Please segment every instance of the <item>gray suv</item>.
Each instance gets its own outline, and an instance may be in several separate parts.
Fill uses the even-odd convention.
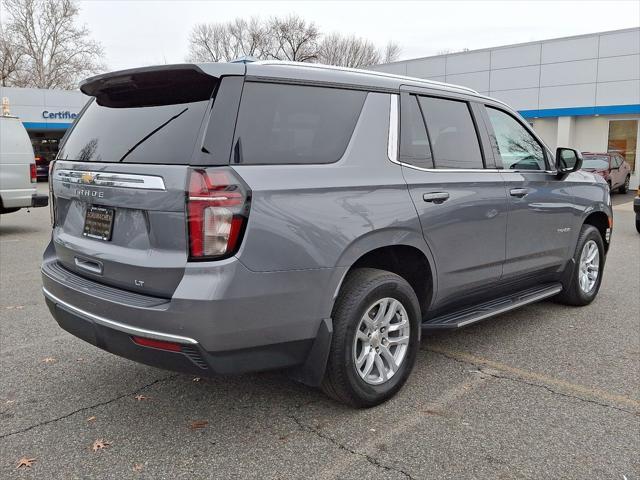
[[[307,385],[320,386],[333,398],[357,407],[375,406],[394,395],[405,382],[415,362],[422,334],[461,327],[547,297],[576,306],[590,304],[599,290],[612,224],[609,190],[604,179],[582,170],[578,151],[559,148],[554,156],[521,117],[506,105],[467,88],[387,74],[303,64],[258,62],[161,66],[109,73],[85,80],[80,89],[92,98],[64,139],[50,178],[54,230],[42,264],[43,291],[48,307],[60,326],[78,337],[112,353],[147,364],[203,376],[280,369]]]

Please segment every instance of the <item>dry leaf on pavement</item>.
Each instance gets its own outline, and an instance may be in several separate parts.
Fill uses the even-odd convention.
[[[132,468],[133,471],[138,472],[142,470],[143,469],[143,465],[141,464],[134,464]]]
[[[86,419],[87,422],[92,422],[96,420],[96,416],[91,416]]]
[[[195,377],[191,380],[194,382],[199,382],[201,381],[201,377]]]
[[[92,449],[95,453],[96,452],[101,449],[103,449],[107,448],[110,444],[110,442],[108,442],[103,439],[97,439],[93,442]]]
[[[41,362],[46,363],[52,363],[56,361],[56,359],[52,357],[47,357],[41,360],[43,361]]]
[[[18,463],[16,468],[27,467],[27,468],[31,468],[32,467],[32,463],[36,461],[36,458],[21,457],[23,458],[19,459]]]
[[[145,400],[151,398],[140,394],[133,397],[138,401],[140,401]]]
[[[193,430],[205,428],[208,424],[209,422],[205,420],[195,420],[190,423],[189,428]]]

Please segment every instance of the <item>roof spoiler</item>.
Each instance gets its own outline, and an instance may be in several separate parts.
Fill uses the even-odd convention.
[[[84,80],[80,85],[80,89],[84,94],[95,97],[99,105],[115,108],[120,108],[152,106],[187,103],[206,100],[210,98],[221,76],[227,74],[244,74],[245,64],[214,64],[206,65],[184,64],[176,64],[123,70],[99,75]]]

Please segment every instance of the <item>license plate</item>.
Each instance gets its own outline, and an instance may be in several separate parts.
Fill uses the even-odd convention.
[[[108,241],[111,239],[114,215],[114,210],[115,209],[95,206],[88,206],[85,217],[85,222],[83,231],[83,235],[87,237]]]

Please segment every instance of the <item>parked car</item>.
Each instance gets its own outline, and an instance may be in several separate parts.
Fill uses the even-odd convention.
[[[634,203],[635,221],[636,229],[640,234],[640,187],[638,187],[638,189],[636,193],[636,197],[634,199]]]
[[[629,190],[629,186],[631,174],[631,168],[622,155],[616,152],[600,153],[583,152],[583,170],[592,172],[603,177],[609,185],[611,191],[618,190],[619,193],[625,193]]]
[[[39,156],[35,156],[36,170],[37,181],[46,181],[48,178],[50,160],[43,156]]]
[[[0,214],[4,214],[16,212],[21,208],[48,206],[48,195],[38,195],[34,184],[36,180],[36,166],[32,147],[26,129],[17,117],[6,115],[0,115]]]
[[[375,406],[394,395],[406,381],[418,354],[421,335],[434,331],[459,328],[547,297],[576,306],[588,305],[598,293],[610,237],[612,213],[608,186],[603,178],[581,170],[581,155],[576,150],[559,148],[554,156],[522,118],[505,104],[467,88],[381,73],[295,63],[255,62],[148,67],[100,75],[82,82],[81,90],[92,98],[74,123],[52,168],[53,233],[42,264],[43,292],[50,311],[63,329],[107,351],[144,363],[204,376],[283,368],[307,385],[320,386],[333,398],[357,407]]]

